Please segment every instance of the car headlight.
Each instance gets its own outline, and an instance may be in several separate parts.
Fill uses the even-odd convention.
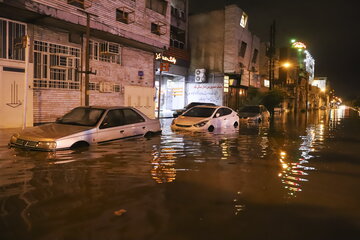
[[[14,144],[14,142],[15,144],[17,140],[19,136],[19,134],[18,133],[14,134],[13,134],[10,139],[10,143]]]
[[[196,124],[193,125],[196,127],[203,127],[205,125],[207,125],[205,124],[209,121],[204,121],[200,122]]]
[[[56,149],[57,145],[56,142],[50,141],[39,141],[37,145],[38,148],[49,149]]]

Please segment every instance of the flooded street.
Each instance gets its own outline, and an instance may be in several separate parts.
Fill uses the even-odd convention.
[[[118,239],[128,240],[253,239],[359,239],[360,231],[360,118],[354,114],[348,114],[338,110],[318,112],[296,118],[290,115],[276,115],[269,124],[252,125],[242,124],[240,128],[208,133],[175,133],[170,130],[171,119],[162,119],[163,134],[149,139],[140,138],[117,141],[76,151],[63,151],[54,153],[36,152],[8,149],[4,140],[0,146],[0,240],[49,239],[53,240]]]

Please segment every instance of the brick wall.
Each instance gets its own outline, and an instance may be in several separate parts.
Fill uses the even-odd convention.
[[[80,91],[65,90],[49,89],[34,89],[33,93],[34,101],[33,107],[34,117],[34,123],[53,122],[59,117],[73,108],[80,105]]]

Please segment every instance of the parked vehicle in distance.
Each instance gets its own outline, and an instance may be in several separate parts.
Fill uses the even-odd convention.
[[[185,112],[186,111],[195,106],[202,105],[215,106],[215,104],[213,103],[197,102],[191,102],[182,109],[175,110],[174,114],[173,112],[173,117],[175,118],[179,116]]]
[[[249,122],[256,122],[258,123],[268,121],[270,120],[270,114],[266,107],[262,105],[255,105],[251,106],[246,106],[240,109],[238,113],[241,122],[243,120]]]
[[[218,128],[238,127],[239,123],[239,118],[236,112],[229,108],[224,106],[196,106],[191,108],[184,113],[180,116],[174,119],[171,125],[171,129],[176,131],[177,130],[197,131],[198,132],[203,131],[207,131],[211,132]]]
[[[78,107],[73,109],[55,122],[38,126],[27,128],[20,132],[15,134],[11,137],[9,147],[23,148],[33,150],[50,151],[67,149],[115,140],[139,136],[148,136],[161,132],[160,124],[158,119],[150,119],[137,109],[130,107],[100,107],[95,106],[91,107]]]

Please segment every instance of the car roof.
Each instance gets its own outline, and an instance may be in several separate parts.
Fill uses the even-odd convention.
[[[206,105],[204,104],[216,105],[213,103],[209,103],[211,102],[207,103],[209,102],[191,102],[188,104],[197,104],[201,105],[199,104]]]
[[[230,108],[225,106],[210,105],[198,105],[193,107],[206,108],[219,108],[223,107],[226,108]]]
[[[102,109],[106,110],[113,109],[120,109],[129,108],[134,109],[133,107],[127,106],[107,106],[95,105],[93,106],[80,106],[78,107],[87,108]]]

